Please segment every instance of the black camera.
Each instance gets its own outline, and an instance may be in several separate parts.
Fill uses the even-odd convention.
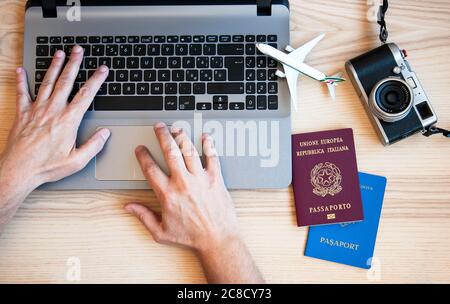
[[[437,123],[437,117],[416,75],[412,70],[406,59],[406,52],[399,49],[395,43],[388,43],[346,62],[346,70],[383,144],[388,145],[419,132],[427,129]]]

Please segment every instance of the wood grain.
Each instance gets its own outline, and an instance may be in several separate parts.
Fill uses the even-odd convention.
[[[293,133],[345,127],[354,128],[359,166],[361,171],[382,175],[389,178],[375,254],[377,261],[373,271],[368,271],[304,257],[303,252],[308,229],[296,227],[292,192],[290,188],[276,191],[232,191],[236,205],[242,232],[257,262],[268,281],[277,283],[348,282],[367,283],[390,282],[434,283],[450,281],[450,146],[448,140],[438,137],[427,139],[418,135],[387,148],[381,146],[350,83],[346,83],[337,90],[337,101],[330,100],[325,89],[309,79],[302,79],[299,86],[299,112],[293,114]],[[193,254],[185,250],[158,245],[136,220],[123,212],[122,205],[130,201],[144,202],[156,208],[158,204],[152,191],[67,191],[63,192],[35,192],[30,196],[0,239],[0,282],[66,283],[67,259],[76,256],[81,260],[82,282],[177,283],[205,283],[200,265]],[[415,1],[393,0],[387,17],[390,39],[409,51],[410,61],[420,78],[440,118],[440,125],[450,128],[450,104],[448,100],[450,81],[450,3],[446,0]],[[292,45],[297,46],[324,31],[328,35],[306,61],[329,74],[342,69],[346,60],[377,45],[377,25],[366,21],[366,0],[317,1],[291,0],[292,15],[291,34]],[[0,5],[0,150],[4,147],[7,136],[13,120],[15,108],[14,69],[21,65],[24,0],[1,0]]]

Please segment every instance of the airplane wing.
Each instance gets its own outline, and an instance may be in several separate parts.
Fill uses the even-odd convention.
[[[324,38],[325,34],[322,34],[307,43],[303,45],[299,48],[289,53],[288,56],[291,56],[297,60],[301,61],[302,62],[304,61],[306,57],[317,44]]]
[[[297,71],[286,65],[283,65],[284,71],[285,76],[287,81],[291,97],[291,104],[292,104],[295,111],[296,113],[297,111],[297,83],[299,75],[298,71]]]

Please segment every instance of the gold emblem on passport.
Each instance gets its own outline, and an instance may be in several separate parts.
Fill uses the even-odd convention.
[[[340,169],[334,164],[330,162],[326,162],[324,163],[319,163],[315,165],[310,174],[311,178],[311,183],[314,188],[313,193],[319,196],[324,197],[327,195],[333,196],[339,193],[342,189],[341,185],[342,177]]]
[[[336,219],[336,215],[334,214],[327,214],[327,218],[328,220],[335,219]]]

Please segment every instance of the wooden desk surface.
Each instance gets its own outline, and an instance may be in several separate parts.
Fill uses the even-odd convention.
[[[329,99],[326,89],[310,79],[302,79],[299,88],[299,112],[293,114],[293,133],[347,127],[354,128],[359,170],[386,176],[388,183],[375,253],[377,260],[372,272],[305,257],[303,253],[308,229],[296,227],[292,188],[275,191],[233,191],[242,232],[267,281],[279,283],[328,282],[340,283],[347,282],[369,283],[378,282],[450,282],[450,142],[442,137],[427,138],[418,135],[387,148],[381,146],[350,83],[346,83],[337,89],[337,102]],[[36,192],[29,197],[0,239],[0,282],[64,283],[69,268],[66,264],[69,258],[76,257],[81,261],[81,282],[200,283],[205,282],[199,263],[189,251],[158,245],[136,220],[122,211],[122,204],[131,201],[140,201],[155,207],[158,203],[151,191],[69,191],[65,192]],[[409,51],[409,58],[437,112],[442,126],[450,129],[450,58],[450,2],[442,0],[419,1],[393,0],[388,15],[390,39]],[[309,64],[330,73],[343,69],[344,61],[377,45],[378,25],[366,21],[367,1],[357,0],[327,1],[291,0],[291,39],[294,47],[325,31],[328,35],[307,60]],[[0,5],[0,149],[3,149],[15,110],[14,69],[22,63],[24,0],[1,0]]]

